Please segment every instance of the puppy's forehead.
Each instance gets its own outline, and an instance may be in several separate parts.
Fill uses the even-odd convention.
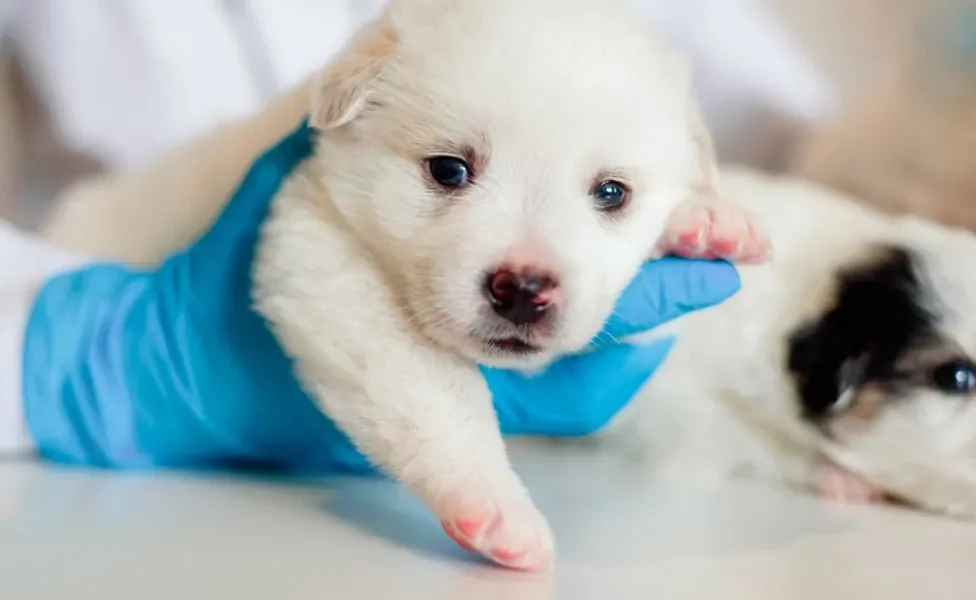
[[[972,357],[976,359],[976,236],[968,232],[950,231],[935,243],[927,244],[919,255],[923,267],[921,275],[925,284],[927,295],[940,320],[939,327],[943,334],[954,341]]]
[[[400,69],[393,76],[393,84],[442,104],[443,110],[463,120],[492,119],[520,127],[530,127],[541,132],[548,126],[557,129],[572,125],[579,130],[598,123],[608,133],[645,130],[666,136],[665,128],[684,134],[684,116],[690,97],[690,68],[686,61],[663,44],[624,6],[614,0],[572,0],[557,3],[552,0],[472,2],[441,0],[438,10],[421,11],[401,23]]]

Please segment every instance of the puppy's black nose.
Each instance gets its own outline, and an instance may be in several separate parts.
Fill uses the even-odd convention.
[[[515,270],[503,269],[490,274],[485,281],[485,292],[496,314],[516,325],[528,325],[536,323],[542,319],[553,305],[553,297],[558,288],[558,283],[555,278],[545,273],[529,269]]]

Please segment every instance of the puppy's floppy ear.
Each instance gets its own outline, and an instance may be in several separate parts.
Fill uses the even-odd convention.
[[[711,134],[698,104],[693,101],[689,107],[688,122],[690,131],[695,148],[698,170],[692,183],[692,188],[695,194],[702,197],[711,198],[717,197],[718,193],[719,178],[717,158]]]
[[[917,275],[918,260],[910,250],[898,247],[881,247],[868,260],[851,265],[835,274],[837,289],[834,297],[821,314],[793,332],[788,341],[788,368],[794,378],[804,415],[813,421],[823,418],[847,391],[857,391],[866,383],[887,383],[894,377],[897,363],[908,353],[937,339],[934,316],[926,306],[922,284]]]
[[[399,44],[399,37],[395,29],[385,20],[381,20],[360,32],[320,76],[313,90],[310,124],[320,130],[334,129],[343,126],[358,117],[373,98],[377,81],[394,54]]]

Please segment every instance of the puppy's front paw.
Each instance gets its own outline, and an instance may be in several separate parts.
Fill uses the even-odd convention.
[[[872,504],[884,502],[886,498],[884,491],[857,475],[846,470],[835,464],[826,461],[815,464],[811,476],[811,485],[818,494],[826,499],[836,502],[859,504]]]
[[[552,564],[554,556],[554,538],[546,520],[527,498],[513,504],[497,505],[467,500],[449,502],[440,514],[444,530],[454,541],[467,550],[479,553],[499,565],[514,569],[529,571],[540,571]]]
[[[700,202],[688,202],[677,207],[670,217],[664,233],[658,245],[661,254],[672,254],[688,258],[719,258],[742,263],[762,263],[768,260],[771,254],[770,241],[756,217],[740,207],[727,204],[712,204]]]

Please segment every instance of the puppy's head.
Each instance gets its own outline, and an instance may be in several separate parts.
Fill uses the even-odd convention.
[[[876,248],[870,258],[839,273],[833,301],[822,314],[799,329],[790,341],[789,366],[796,379],[804,417],[822,437],[824,452],[835,461],[906,501],[943,513],[976,516],[976,262],[976,236],[906,220],[895,243]]]
[[[323,133],[317,157],[333,202],[395,280],[410,318],[430,337],[480,362],[498,366],[538,366],[557,355],[581,349],[601,329],[617,297],[652,250],[669,213],[678,202],[715,184],[711,144],[693,102],[688,64],[651,37],[625,5],[614,0],[393,0],[379,20],[362,31],[320,78],[310,122]]]

